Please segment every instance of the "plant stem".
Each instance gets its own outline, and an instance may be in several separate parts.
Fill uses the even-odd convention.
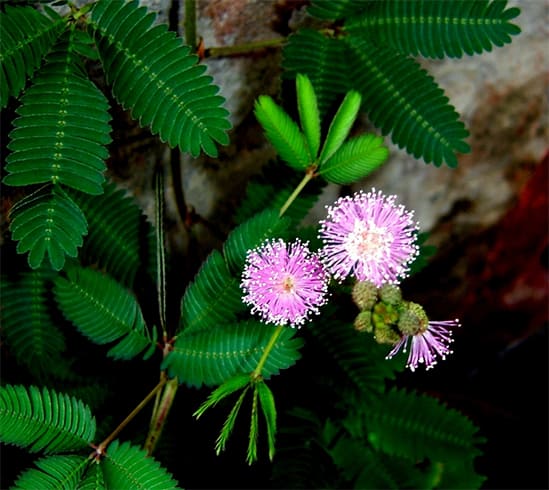
[[[207,48],[205,51],[205,57],[218,57],[234,55],[240,55],[249,53],[261,48],[278,47],[282,46],[286,42],[286,38],[278,38],[274,39],[250,42],[238,45],[214,47]]]
[[[197,40],[196,31],[196,0],[185,0],[184,5],[184,25],[185,43],[191,47],[192,51],[196,51],[196,38]]]
[[[122,430],[144,407],[156,394],[166,383],[166,379],[164,376],[155,387],[151,391],[130,413],[115,429],[109,436],[100,443],[96,450],[96,454],[102,454],[108,446],[116,437]]]
[[[312,167],[307,170],[305,175],[301,182],[297,186],[281,208],[279,214],[280,217],[286,212],[289,207],[303,189],[308,182],[314,177],[315,173],[315,167]]]
[[[251,372],[251,377],[253,381],[254,381],[260,378],[262,370],[266,361],[278,338],[284,329],[284,325],[279,325],[273,333],[256,367],[252,373]]]
[[[156,405],[152,415],[151,423],[147,437],[144,446],[149,456],[152,454],[159,439],[167,419],[167,415],[173,403],[179,385],[177,377],[169,381],[165,384],[162,396],[158,404]]]

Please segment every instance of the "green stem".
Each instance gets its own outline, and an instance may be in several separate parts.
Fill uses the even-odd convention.
[[[179,386],[178,379],[174,378],[165,384],[162,396],[153,413],[149,430],[144,446],[144,448],[149,456],[152,454],[160,437],[166,421],[167,420],[167,416],[175,398],[176,393]]]
[[[280,47],[286,42],[286,38],[278,38],[274,39],[250,42],[238,45],[215,47],[206,48],[205,57],[217,57],[248,54],[258,49],[273,47]]]
[[[117,436],[123,429],[144,407],[156,394],[166,383],[166,379],[162,378],[159,382],[151,391],[131,412],[115,429],[109,436],[100,443],[95,452],[98,456],[104,453],[107,447]]]
[[[253,381],[257,380],[261,377],[261,373],[266,361],[278,338],[282,332],[285,327],[283,325],[279,325],[273,333],[256,367],[252,373],[251,372],[251,377]]]
[[[184,5],[184,19],[185,43],[191,47],[192,51],[196,51],[196,38],[197,40],[196,31],[196,0],[185,0]]]
[[[289,207],[303,189],[308,182],[315,176],[315,167],[310,167],[306,172],[305,176],[292,193],[281,208],[279,214],[280,217],[286,212]]]

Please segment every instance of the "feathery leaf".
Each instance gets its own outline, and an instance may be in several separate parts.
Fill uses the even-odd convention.
[[[110,142],[109,109],[108,101],[98,88],[86,77],[82,61],[74,49],[79,40],[72,29],[64,34],[47,58],[47,62],[38,72],[31,87],[25,92],[17,112],[20,116],[13,121],[14,128],[9,135],[10,140],[8,147],[12,152],[7,158],[5,185],[22,186],[47,182],[63,184],[89,194],[97,195],[102,193],[103,173],[106,169],[104,161],[108,155],[105,145]]]
[[[89,408],[79,400],[46,388],[39,389],[33,386],[28,387],[7,385],[0,387],[0,441],[5,443],[27,448],[31,452],[43,451],[49,453],[77,450],[86,448],[94,437],[96,428],[95,421],[90,412]]]
[[[0,109],[5,108],[10,97],[18,95],[25,85],[27,77],[32,76],[34,72],[40,65],[44,56],[52,47],[65,25],[65,21],[58,16],[52,19],[45,16],[32,7],[12,7],[7,5],[4,12],[0,12]]]
[[[291,167],[297,170],[304,170],[312,163],[305,138],[298,126],[282,108],[275,103],[271,97],[263,95],[257,99],[255,104],[254,113],[264,130],[268,139],[276,150],[280,157]]]
[[[321,133],[320,122],[320,118],[317,99],[311,82],[306,75],[298,74],[296,78],[296,86],[298,109],[302,129],[306,139],[310,153],[310,160],[315,161],[319,150]]]
[[[226,132],[230,127],[227,110],[221,106],[225,99],[217,94],[219,88],[211,83],[212,77],[204,75],[205,65],[197,64],[198,58],[173,32],[168,31],[165,23],[152,26],[156,14],[148,14],[146,7],[139,7],[137,1],[125,2],[113,2],[109,0],[100,0],[94,7],[90,24],[93,30],[103,67],[115,97],[126,108],[131,108],[133,116],[144,126],[149,126],[153,134],[157,134],[172,147],[177,146],[197,158],[201,149],[210,156],[218,156],[216,142],[225,145],[230,141]]]
[[[59,185],[44,187],[25,197],[15,204],[10,211],[10,228],[13,240],[18,241],[17,252],[21,253],[30,252],[27,259],[30,267],[36,269],[41,266],[47,254],[51,267],[56,270],[61,270],[65,263],[65,256],[76,257],[78,253],[78,249],[83,243],[83,237],[87,232],[87,222],[81,210]]]
[[[75,455],[56,455],[42,458],[35,462],[37,468],[31,468],[22,473],[18,478],[13,488],[21,490],[52,489],[71,490],[76,488],[80,488],[79,483],[86,469],[90,462],[87,456]]]
[[[98,271],[73,266],[67,270],[67,278],[60,276],[56,279],[54,291],[56,300],[64,316],[84,335],[97,344],[103,344],[118,341],[106,354],[116,359],[131,359],[143,351],[146,347],[150,347],[155,344],[155,339],[151,337],[136,299],[130,292],[110,277]],[[145,354],[145,358],[152,354],[151,348]]]
[[[372,2],[370,8],[349,18],[345,24],[345,29],[350,35],[364,38],[375,44],[390,46],[404,54],[434,58],[452,57],[459,58],[464,54],[472,55],[492,50],[493,46],[501,46],[511,42],[511,36],[520,33],[520,28],[509,21],[519,15],[520,11],[517,7],[506,9],[506,0],[476,0],[448,1],[426,0],[387,0],[383,2]]]

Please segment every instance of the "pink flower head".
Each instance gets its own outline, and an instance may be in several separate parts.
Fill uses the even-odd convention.
[[[413,211],[408,211],[401,205],[395,204],[396,196],[386,196],[374,189],[367,193],[361,191],[353,195],[340,198],[331,206],[327,207],[328,212],[327,219],[321,221],[319,236],[324,241],[324,246],[320,253],[326,268],[340,282],[352,273],[358,281],[372,281],[378,288],[387,283],[398,284],[400,278],[405,277],[409,269],[409,265],[418,255],[419,249],[415,243],[418,226],[413,220]]]
[[[258,248],[248,251],[246,262],[242,277],[241,287],[245,294],[242,299],[244,303],[252,306],[252,313],[259,313],[265,322],[280,325],[288,324],[293,327],[298,327],[305,323],[311,313],[318,314],[320,306],[325,305],[328,283],[328,279],[321,262],[317,255],[312,253],[308,248],[308,243],[303,243],[298,240],[290,245],[280,239],[266,241]]]
[[[410,352],[406,366],[413,372],[421,363],[425,364],[427,370],[432,368],[437,362],[437,356],[444,360],[448,354],[453,353],[448,347],[453,341],[451,328],[460,326],[459,320],[438,321],[430,321],[425,329],[414,335],[404,335],[385,358],[390,360],[402,347],[404,353],[410,347]]]

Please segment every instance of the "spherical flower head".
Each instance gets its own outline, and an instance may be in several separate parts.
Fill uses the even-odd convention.
[[[395,204],[396,196],[386,196],[374,189],[367,193],[361,191],[353,195],[340,198],[331,206],[327,207],[328,214],[326,219],[320,222],[319,238],[323,240],[324,246],[320,254],[327,269],[339,282],[352,274],[358,281],[372,281],[378,288],[387,283],[396,284],[409,272],[409,265],[418,255],[419,249],[416,244],[418,225],[413,220],[413,211],[408,211],[401,205]]]
[[[404,352],[410,350],[408,360],[406,365],[411,371],[415,371],[420,364],[424,364],[427,370],[433,368],[436,364],[439,357],[444,360],[448,354],[453,352],[448,348],[453,341],[452,337],[453,333],[452,329],[461,325],[457,319],[456,320],[438,321],[429,321],[426,327],[418,330],[416,334],[412,335],[403,335],[400,340],[386,357],[388,359],[392,358],[402,348]]]
[[[280,240],[266,240],[259,248],[248,250],[245,267],[242,275],[241,288],[244,293],[243,302],[252,306],[252,313],[258,313],[266,323],[296,327],[303,325],[309,319],[310,315],[319,313],[319,307],[326,303],[328,283],[328,277],[318,256],[310,251],[307,244],[298,240],[290,244]]]

